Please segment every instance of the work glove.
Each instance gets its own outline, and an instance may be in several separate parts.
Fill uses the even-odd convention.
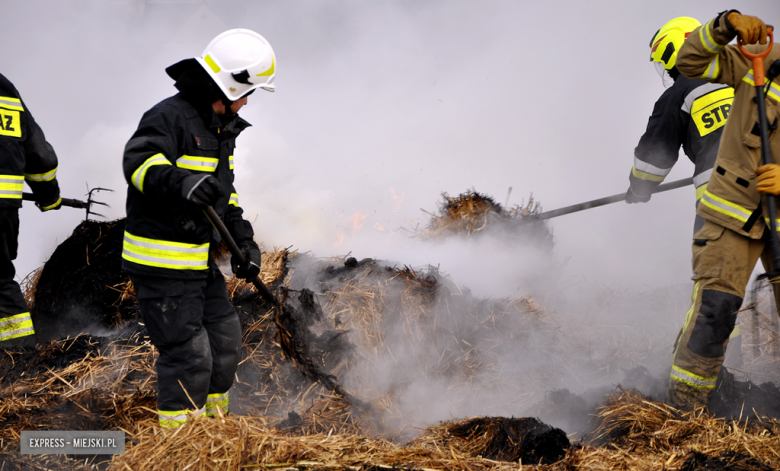
[[[248,263],[245,265],[239,265],[238,260],[236,256],[231,257],[231,267],[233,272],[237,278],[249,281],[259,275],[261,262],[261,252],[253,240],[251,243],[242,244],[241,250]]]
[[[736,11],[732,11],[727,15],[727,19],[730,24],[737,33],[744,44],[753,44],[758,43],[763,44],[767,44],[767,27],[762,20],[756,17],[747,15],[743,15]]]
[[[758,176],[758,180],[756,190],[759,193],[766,193],[774,195],[780,194],[780,165],[774,163],[763,165],[757,168],[755,172]]]
[[[219,198],[224,196],[225,192],[219,181],[210,175],[195,174],[197,175],[191,175],[183,179],[182,183],[181,192],[182,197],[187,200],[199,203],[206,206],[214,206]]]
[[[54,210],[59,210],[62,205],[62,201],[61,197],[57,196],[56,198],[47,203],[36,202],[35,204],[41,212],[44,212]]]
[[[644,196],[639,195],[635,194],[630,186],[626,193],[625,201],[629,204],[640,203],[645,203],[651,200],[651,194]]]

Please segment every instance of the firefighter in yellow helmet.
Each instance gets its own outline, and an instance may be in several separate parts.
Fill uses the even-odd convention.
[[[732,10],[723,12],[707,23],[691,32],[681,48],[677,58],[677,68],[685,77],[733,87],[734,97],[727,124],[724,128],[716,162],[708,185],[702,193],[697,212],[706,221],[693,237],[693,267],[695,284],[692,303],[676,346],[666,399],[675,406],[688,408],[707,404],[724,359],[726,342],[744,298],[746,286],[759,256],[768,272],[774,269],[766,240],[769,236],[766,220],[768,216],[760,193],[780,194],[780,167],[775,163],[762,167],[752,66],[735,45],[727,45],[738,35],[746,44],[767,43],[767,28],[760,19]],[[765,99],[770,126],[776,126],[780,110],[780,85],[775,81],[767,84]],[[768,138],[775,162],[780,158],[780,132],[773,130]],[[775,47],[765,61],[766,68],[780,58],[780,49]],[[763,51],[767,46],[748,46],[751,52]]]
[[[233,29],[218,35],[199,57],[183,60],[165,69],[180,92],[155,105],[145,113],[125,149],[123,167],[128,186],[122,265],[135,286],[140,309],[151,341],[159,351],[156,367],[158,375],[157,407],[161,426],[171,428],[184,424],[190,413],[212,415],[229,410],[229,394],[240,357],[242,333],[238,317],[228,298],[224,277],[211,256],[211,250],[217,242],[214,229],[202,211],[204,205],[213,206],[249,262],[243,266],[232,260],[232,268],[237,277],[252,280],[260,271],[261,253],[253,238],[253,227],[243,216],[234,182],[233,153],[238,135],[250,125],[237,114],[257,88],[274,91],[276,60],[270,44],[256,32],[244,29]]]
[[[676,162],[681,147],[694,165],[693,179],[696,190],[696,206],[707,186],[717,154],[721,134],[729,114],[734,90],[726,85],[712,84],[702,79],[690,79],[681,75],[676,66],[678,53],[685,39],[700,24],[695,18],[681,17],[667,22],[653,37],[650,43],[650,59],[661,77],[664,85],[668,87],[655,104],[645,132],[635,149],[634,165],[629,176],[630,186],[625,197],[628,203],[640,203],[649,201],[653,190],[665,179]],[[702,227],[704,219],[697,215],[694,225],[694,232]]]

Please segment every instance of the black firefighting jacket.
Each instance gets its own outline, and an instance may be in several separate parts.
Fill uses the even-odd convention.
[[[193,174],[210,174],[220,182],[226,193],[214,207],[239,245],[254,244],[251,224],[243,219],[237,193],[234,187],[233,156],[236,138],[249,124],[237,116],[224,124],[210,107],[196,109],[181,93],[162,101],[145,113],[135,133],[126,145],[123,162],[124,175],[128,183],[126,206],[127,215],[121,267],[133,274],[164,278],[197,279],[206,277],[209,260],[209,248],[219,239],[202,210],[181,196],[182,179]]]
[[[733,88],[720,84],[714,84],[698,79],[693,80],[678,74],[673,85],[665,91],[657,101],[645,132],[635,150],[634,166],[629,177],[632,190],[636,195],[647,196],[663,181],[677,161],[680,145],[695,167],[693,177],[696,190],[696,198],[697,204],[705,190],[717,156],[721,134],[728,117],[734,94]]]
[[[24,182],[28,183],[41,207],[47,209],[56,206],[60,200],[59,187],[56,179],[57,157],[52,147],[45,139],[44,133],[35,121],[12,83],[0,74],[0,208],[21,208]]]

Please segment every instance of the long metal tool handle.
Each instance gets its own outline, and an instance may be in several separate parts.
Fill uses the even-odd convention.
[[[768,121],[766,111],[765,97],[763,91],[765,84],[764,58],[768,56],[773,46],[773,31],[771,26],[768,30],[769,41],[766,48],[761,54],[753,54],[746,51],[738,38],[738,46],[743,55],[752,62],[755,89],[759,123],[762,161],[764,165],[773,163],[769,143]],[[774,276],[780,274],[780,242],[777,231],[777,199],[774,195],[766,194],[765,198],[769,220],[770,235],[769,242],[773,265],[772,270]]]
[[[82,209],[89,209],[90,206],[88,202],[72,199],[66,198],[62,198],[62,205],[65,206]],[[38,201],[32,193],[24,192],[22,200],[36,202]]]
[[[217,230],[233,256],[237,257],[240,265],[246,265],[248,261],[241,250],[216,212],[211,206],[205,206],[204,213]],[[278,306],[279,302],[267,287],[260,279],[259,274],[251,281],[257,289],[262,298],[274,307]]]
[[[528,220],[544,220],[576,212],[617,202],[624,201],[626,197],[626,193],[621,193],[615,195],[606,197],[545,212],[524,218]],[[653,191],[653,194],[664,192],[691,185],[693,184],[693,178],[689,177],[684,179],[660,185]]]

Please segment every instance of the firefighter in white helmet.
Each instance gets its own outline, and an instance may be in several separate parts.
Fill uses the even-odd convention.
[[[165,427],[175,427],[184,423],[190,413],[213,415],[220,409],[227,413],[229,394],[240,356],[242,334],[238,317],[228,298],[223,276],[210,254],[217,237],[202,210],[203,205],[212,206],[223,220],[249,262],[242,267],[233,260],[232,269],[238,278],[251,279],[259,273],[261,253],[253,238],[253,227],[243,217],[234,180],[233,154],[236,138],[249,124],[237,115],[257,87],[273,92],[276,62],[272,48],[261,35],[247,29],[234,29],[222,33],[211,41],[201,56],[176,63],[166,69],[179,93],[160,102],[147,111],[125,149],[123,167],[128,186],[122,265],[135,286],[141,312],[151,340],[158,350],[158,409],[160,424]]]

